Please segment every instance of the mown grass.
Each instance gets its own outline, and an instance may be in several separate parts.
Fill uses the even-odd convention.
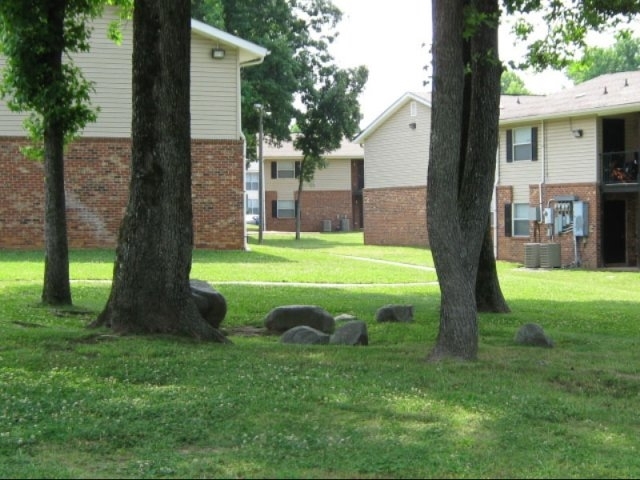
[[[251,239],[251,252],[194,252],[193,277],[208,280],[225,295],[230,308],[224,324],[234,345],[215,345],[168,337],[114,337],[108,331],[85,328],[106,303],[114,253],[110,251],[72,251],[73,310],[41,307],[42,253],[0,251],[0,477],[31,478],[35,477],[328,478],[526,477],[635,478],[640,476],[639,436],[640,432],[640,329],[638,322],[640,279],[639,273],[574,270],[526,270],[514,264],[499,263],[500,280],[513,313],[480,316],[480,359],[472,363],[423,361],[437,334],[439,294],[434,272],[421,267],[433,265],[425,249],[363,246],[359,233],[304,235],[300,243],[288,235],[266,234],[263,246]],[[259,326],[270,308],[291,303],[320,305],[334,315],[348,312],[368,322],[370,346],[357,347],[281,345],[275,336],[234,335],[238,326]],[[514,346],[513,334],[525,322],[539,322],[557,344],[552,350]],[[378,324],[373,321],[376,308],[387,303],[409,303],[415,306],[414,324]],[[377,260],[401,262],[412,266],[382,263]]]

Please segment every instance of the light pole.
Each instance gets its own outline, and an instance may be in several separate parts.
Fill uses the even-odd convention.
[[[264,217],[264,191],[263,168],[263,121],[264,109],[262,104],[256,103],[254,106],[259,113],[259,137],[258,150],[259,172],[259,193],[258,191],[259,198],[259,221],[258,225],[259,229],[258,241],[259,245],[263,243]]]

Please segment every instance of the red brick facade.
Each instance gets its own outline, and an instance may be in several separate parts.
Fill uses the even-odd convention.
[[[499,186],[496,191],[497,205],[497,259],[518,262],[524,262],[525,243],[546,243],[551,242],[560,244],[561,258],[561,266],[575,265],[576,261],[584,268],[596,268],[604,265],[600,254],[602,246],[601,223],[602,225],[601,194],[597,184],[576,184],[542,185],[542,209],[546,208],[550,200],[563,196],[574,195],[578,200],[588,202],[588,236],[578,237],[578,241],[574,242],[574,234],[570,232],[549,237],[547,226],[543,223],[530,221],[529,237],[521,237],[507,236],[507,231],[505,219],[505,205],[513,203],[512,192],[512,186]],[[540,206],[539,185],[529,185],[529,206]]]
[[[363,197],[364,209],[364,243],[371,245],[428,246],[428,241],[426,217],[426,186],[420,187],[365,189]]]
[[[92,139],[79,139],[70,146],[65,154],[65,177],[69,247],[74,248],[112,248],[116,245],[119,227],[128,199],[130,151],[131,143],[129,139]],[[194,140],[192,147],[192,183],[195,248],[244,249],[243,180],[243,146],[241,141],[216,141]],[[27,160],[18,152],[24,138],[0,138],[0,160],[5,180],[0,183],[0,248],[43,248],[44,185],[43,168],[40,163]]]
[[[343,190],[333,191],[302,191],[301,231],[312,232],[324,232],[324,220],[331,220],[332,231],[336,231],[341,223],[341,219],[346,218],[349,223],[349,231],[354,228],[352,213],[352,195],[350,191]],[[266,229],[277,231],[295,231],[295,218],[276,218],[273,214],[273,202],[277,200],[277,192],[268,190],[265,194],[265,203]],[[297,200],[297,191],[295,196]]]

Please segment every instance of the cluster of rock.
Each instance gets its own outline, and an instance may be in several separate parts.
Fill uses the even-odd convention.
[[[267,330],[281,335],[280,339],[281,343],[306,344],[361,345],[368,345],[369,340],[366,322],[345,313],[334,318],[330,313],[320,307],[312,305],[289,305],[274,308],[266,316],[263,321]],[[413,321],[413,306],[403,305],[386,305],[376,311],[376,321],[383,322],[408,322]]]
[[[334,318],[330,313],[320,307],[311,305],[289,305],[274,308],[266,316],[263,321],[265,327],[269,332],[281,335],[280,339],[281,343],[306,344],[367,345],[369,341],[367,323],[351,315],[343,314]],[[215,328],[219,328],[227,312],[227,305],[224,296],[205,281],[194,279],[190,280],[191,292],[199,311],[205,320]],[[542,327],[535,323],[526,323],[516,333],[514,339],[515,344],[551,348],[554,344],[552,339],[546,335]],[[379,308],[375,315],[375,322],[413,322],[414,309],[412,305],[389,304]]]

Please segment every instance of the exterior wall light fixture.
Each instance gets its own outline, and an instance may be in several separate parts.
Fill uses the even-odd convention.
[[[226,53],[224,49],[219,47],[216,47],[211,50],[211,57],[214,59],[224,59],[225,57],[225,53]]]

